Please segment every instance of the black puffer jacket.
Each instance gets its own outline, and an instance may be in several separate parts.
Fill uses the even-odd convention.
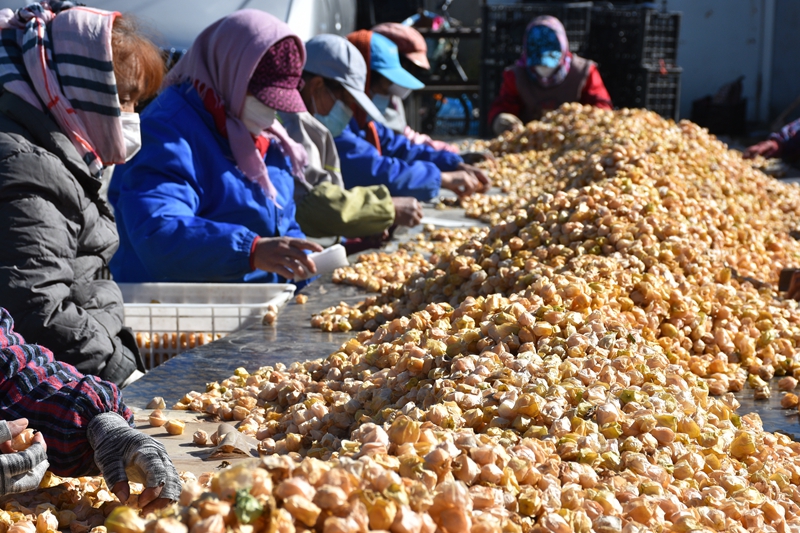
[[[123,327],[123,308],[121,292],[113,281],[93,279],[100,268],[106,265],[118,246],[118,237],[113,216],[107,203],[99,197],[100,180],[93,178],[69,140],[51,118],[11,93],[4,93],[0,98],[0,265],[0,306],[5,307],[14,318],[18,330],[26,340],[49,348],[58,359],[76,366],[81,371],[121,385],[134,370],[144,370],[132,333]]]

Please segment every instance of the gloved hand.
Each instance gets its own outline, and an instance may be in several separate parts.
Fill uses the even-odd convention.
[[[780,146],[776,140],[772,139],[768,139],[758,143],[749,147],[744,151],[743,156],[746,159],[750,159],[758,155],[768,158],[777,156],[780,151]]]
[[[125,502],[130,496],[128,481],[143,483],[146,487],[138,499],[139,505],[146,513],[167,505],[179,498],[181,491],[181,481],[163,445],[153,438],[130,427],[122,417],[115,413],[103,413],[93,418],[89,423],[87,435],[94,452],[95,461],[108,485],[121,502]]]
[[[37,434],[32,445],[23,451],[15,452],[11,446],[11,439],[17,436],[26,428],[28,423],[26,418],[10,422],[0,421],[0,449],[4,452],[0,456],[0,495],[19,493],[29,491],[37,488],[49,466],[46,454],[46,445],[41,434]]]
[[[514,131],[524,129],[524,124],[520,118],[510,113],[499,113],[492,123],[492,127],[495,135],[501,135],[507,131],[514,130]]]

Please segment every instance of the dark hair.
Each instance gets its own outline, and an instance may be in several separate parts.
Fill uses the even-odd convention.
[[[135,19],[126,15],[119,15],[114,19],[111,42],[114,70],[118,91],[122,90],[130,94],[133,100],[141,101],[146,100],[156,95],[161,85],[165,71],[165,65],[164,60],[159,50],[148,37],[141,32]]]
[[[316,77],[320,77],[323,81],[326,86],[333,92],[335,92],[342,89],[341,84],[336,81],[317,74],[312,73],[307,71],[303,71],[301,77],[304,83],[308,83],[312,78]]]

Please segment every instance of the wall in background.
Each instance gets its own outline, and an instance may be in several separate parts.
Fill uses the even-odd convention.
[[[678,65],[683,67],[681,103],[681,117],[689,117],[692,101],[714,93],[724,84],[744,75],[744,95],[748,100],[748,120],[767,120],[766,116],[759,116],[762,99],[762,85],[765,25],[764,20],[766,4],[775,0],[668,0],[668,10],[683,12],[678,54]]]
[[[772,82],[770,100],[770,118],[775,117],[785,109],[800,96],[800,0],[777,0],[776,7],[775,27],[773,45]],[[789,118],[795,118],[800,116],[800,108],[796,108]]]

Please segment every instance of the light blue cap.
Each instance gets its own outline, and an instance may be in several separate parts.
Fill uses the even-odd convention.
[[[370,44],[370,67],[397,85],[405,88],[414,90],[423,88],[426,85],[401,67],[398,49],[396,45],[389,39],[380,34],[373,32]]]

